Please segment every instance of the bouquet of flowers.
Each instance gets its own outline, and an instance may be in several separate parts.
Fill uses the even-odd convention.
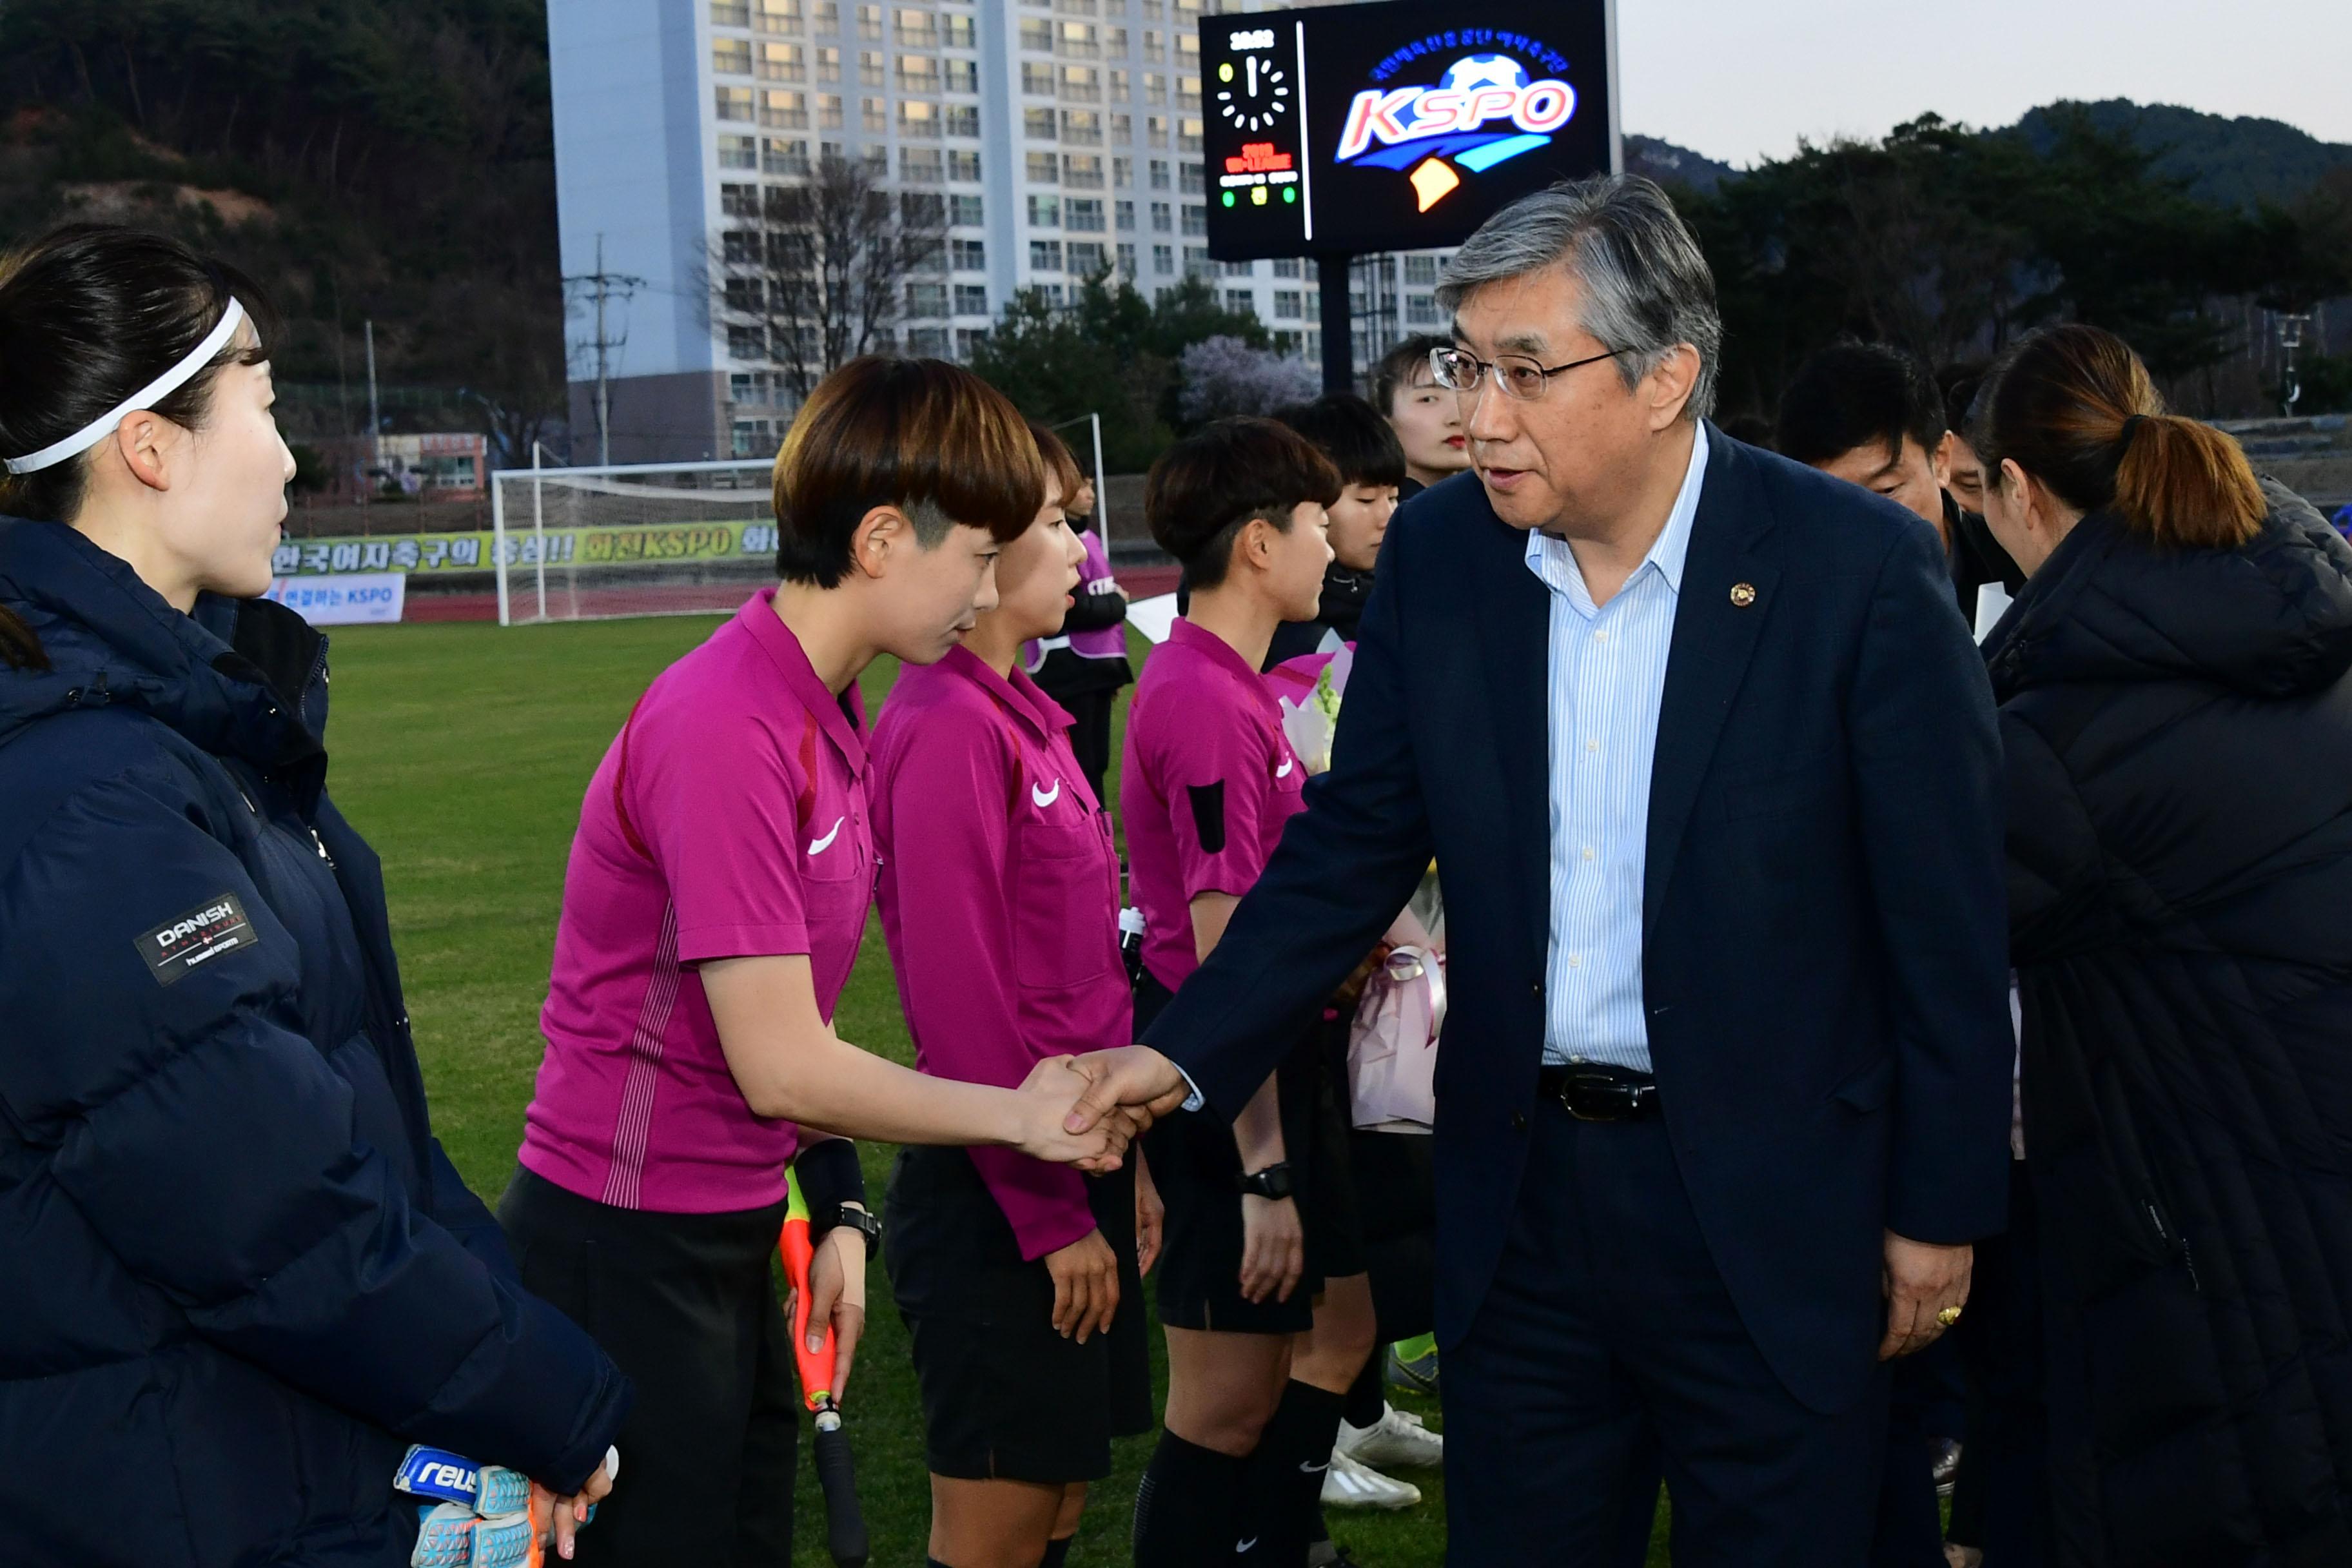
[[[1446,1011],[1444,919],[1434,863],[1383,939],[1380,960],[1363,986],[1350,1025],[1348,1063],[1351,1122],[1360,1130],[1427,1134],[1433,1125],[1435,1050]],[[1280,704],[1285,736],[1310,775],[1329,770],[1332,742],[1355,653],[1351,646],[1331,653],[1307,656],[1279,664],[1265,676]]]

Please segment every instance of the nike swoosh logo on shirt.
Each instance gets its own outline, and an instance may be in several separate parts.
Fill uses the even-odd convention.
[[[1235,1549],[1236,1553],[1244,1553],[1253,1549],[1257,1542],[1258,1538],[1255,1537],[1237,1542]]]
[[[1042,791],[1033,783],[1031,792],[1034,805],[1042,811],[1051,806],[1059,797],[1062,788],[1062,782],[1058,778],[1051,791]]]
[[[1298,1467],[1301,1473],[1314,1474],[1323,1472],[1328,1469],[1328,1462],[1320,1464],[1313,1464],[1303,1462]]]
[[[823,853],[835,844],[846,817],[837,818],[832,828],[821,838],[813,840],[809,843],[807,852],[812,856]]]
[[[1296,758],[1287,758],[1276,769],[1275,776],[1278,778],[1287,777],[1292,772],[1296,764]]]

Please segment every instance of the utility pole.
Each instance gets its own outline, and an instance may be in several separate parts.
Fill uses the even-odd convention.
[[[595,332],[593,346],[596,358],[595,411],[598,433],[600,466],[610,467],[609,350],[625,345],[626,339],[607,337],[606,310],[609,300],[627,300],[639,289],[649,287],[646,279],[606,272],[604,262],[604,235],[597,235],[595,271],[565,279],[564,282],[586,285],[593,289]]]
[[[365,321],[365,342],[370,422],[369,470],[362,487],[362,495],[371,495],[381,466],[380,440],[381,426],[376,360],[373,341],[372,318]]]

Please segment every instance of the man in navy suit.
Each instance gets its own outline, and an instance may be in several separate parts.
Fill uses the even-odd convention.
[[[1213,954],[1137,1047],[1085,1058],[1081,1124],[1111,1104],[1234,1115],[1402,905],[1433,854],[1447,899],[1451,1005],[1438,1061],[1435,1140],[1451,1563],[1620,1562],[1622,1498],[1650,1452],[1663,1455],[1679,1564],[1858,1568],[1867,1552],[1884,1443],[1887,1359],[1931,1343],[1965,1302],[1972,1243],[2003,1223],[2011,1076],[1997,738],[1991,696],[1930,527],[1885,500],[1728,439],[1708,425],[1721,332],[1706,262],[1660,190],[1644,180],[1610,176],[1534,194],[1496,216],[1455,254],[1439,295],[1455,319],[1436,374],[1460,395],[1475,471],[1436,485],[1397,515],[1364,618],[1333,761]]]

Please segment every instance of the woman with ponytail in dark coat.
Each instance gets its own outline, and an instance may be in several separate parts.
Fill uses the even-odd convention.
[[[411,1442],[529,1475],[568,1559],[579,1495],[602,1496],[628,1385],[581,1329],[520,1288],[499,1228],[433,1138],[391,943],[379,863],[325,792],[326,644],[297,615],[264,599],[293,464],[275,427],[260,300],[251,282],[157,236],[80,226],[0,261],[0,1561],[12,1568],[394,1568],[410,1561],[419,1509],[392,1483]]]
[[[2074,325],[2027,339],[1992,369],[1968,437],[1986,463],[1988,522],[2031,578],[1985,649],[2001,710],[2009,785],[2012,946],[2022,1017],[2022,1182],[2041,1240],[2039,1302],[2048,1414],[2049,1557],[2094,1568],[2258,1568],[2352,1563],[2352,552],[2308,505],[2254,477],[2234,442],[2202,424],[2166,414],[2138,359],[2111,333]]]

